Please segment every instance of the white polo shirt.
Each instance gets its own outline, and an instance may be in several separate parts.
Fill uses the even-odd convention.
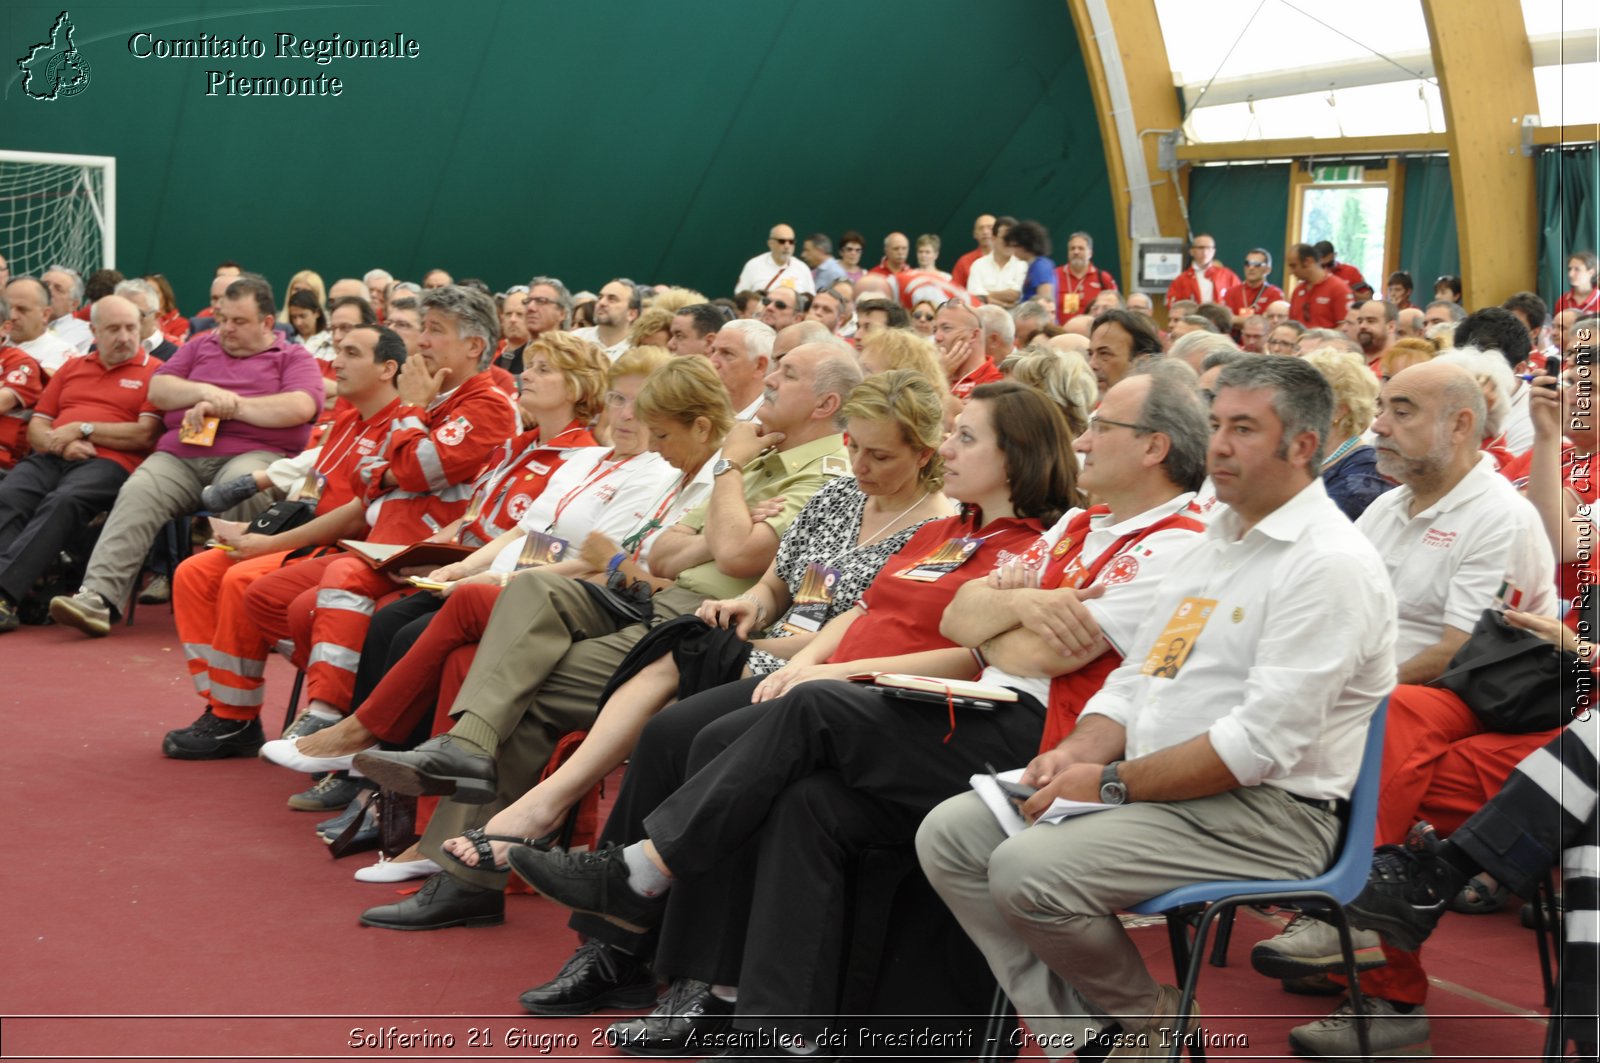
[[[1021,291],[1026,280],[1027,264],[1017,257],[1012,255],[1003,267],[996,263],[994,256],[991,252],[976,260],[969,271],[967,289],[972,296],[985,296],[991,291]]]
[[[1514,379],[1514,389],[1502,426],[1502,432],[1506,447],[1513,455],[1520,456],[1532,448],[1534,440],[1534,431],[1529,407],[1530,385],[1521,380]]]
[[[46,374],[54,374],[68,359],[78,354],[76,348],[48,328],[43,333],[31,340],[24,342],[11,342],[37,361]]]
[[[770,253],[764,253],[747,261],[742,269],[735,287],[734,292],[749,291],[765,292],[773,288],[786,287],[797,291],[814,294],[816,290],[814,279],[809,268],[799,258],[793,257],[780,267]]]
[[[1328,497],[1319,477],[1241,536],[1239,514],[1227,507],[1164,579],[1124,661],[1085,707],[1084,715],[1106,715],[1127,729],[1126,756],[1135,759],[1204,735],[1241,786],[1273,785],[1309,799],[1348,798],[1359,769],[1368,718],[1396,682],[1394,597],[1377,552]],[[1175,623],[1203,616],[1204,627],[1190,633],[1188,655],[1170,678],[1145,671],[1160,672]]]
[[[1484,609],[1492,605],[1502,584],[1508,581],[1522,594],[1519,609],[1554,617],[1557,607],[1554,555],[1535,507],[1495,470],[1493,457],[1481,453],[1474,468],[1438,502],[1412,517],[1407,514],[1415,493],[1405,484],[1374,499],[1354,526],[1375,545],[1388,570],[1397,601],[1399,625],[1395,659],[1403,662],[1439,640],[1445,625],[1470,633]]]
[[[590,531],[598,531],[619,542],[647,520],[663,492],[678,480],[681,474],[653,452],[645,452],[619,463],[610,457],[610,447],[596,446],[570,450],[563,464],[551,475],[549,482],[517,523],[522,533],[502,548],[489,567],[492,572],[514,572],[529,531],[545,532],[568,541],[574,558]]]

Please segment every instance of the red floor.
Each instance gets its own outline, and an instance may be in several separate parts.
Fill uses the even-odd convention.
[[[551,976],[575,944],[562,911],[538,897],[511,896],[504,927],[406,934],[362,928],[355,920],[362,908],[390,901],[396,887],[355,883],[350,876],[371,854],[333,862],[312,832],[319,815],[288,811],[282,801],[305,780],[257,760],[188,764],[159,755],[160,736],[199,714],[165,607],[141,609],[137,624],[98,641],[58,628],[27,628],[0,637],[6,768],[0,780],[0,809],[10,840],[0,877],[7,909],[0,930],[0,1059],[434,1059],[478,1056],[571,1059],[614,1055],[594,1040],[609,1018],[537,1020],[517,1008],[517,993]],[[1498,1059],[1537,1054],[1543,1036],[1534,940],[1510,910],[1490,917],[1451,917],[1429,945],[1433,1047],[1440,1059]],[[1285,1055],[1287,1028],[1332,1009],[1326,999],[1291,996],[1248,969],[1248,947],[1276,930],[1266,916],[1243,913],[1227,970],[1207,968],[1200,995],[1209,1036],[1243,1041],[1208,1053],[1212,1059]],[[276,659],[269,668],[269,734],[279,726],[292,672]],[[1155,971],[1170,971],[1164,930],[1154,927],[1135,931]],[[405,1044],[389,1033],[431,1036]]]

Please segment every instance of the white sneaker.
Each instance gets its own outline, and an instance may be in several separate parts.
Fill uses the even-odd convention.
[[[1333,925],[1306,915],[1297,915],[1279,935],[1255,945],[1250,957],[1253,969],[1269,978],[1291,979],[1326,973],[1338,973],[1342,968],[1342,955],[1338,932]],[[1351,928],[1357,970],[1365,970],[1385,965],[1386,960],[1382,953],[1380,936],[1376,932]]]
[[[109,634],[111,614],[110,608],[99,594],[81,588],[75,595],[53,597],[49,605],[49,616],[58,624],[73,627],[93,637],[103,637]]]
[[[1388,1058],[1431,1055],[1430,1026],[1424,1009],[1419,1005],[1408,1013],[1401,1013],[1387,999],[1364,997],[1370,1019],[1369,1040],[1373,1058]],[[1360,1059],[1360,1048],[1352,1009],[1348,1000],[1326,1018],[1290,1029],[1289,1040],[1292,1049],[1301,1055],[1335,1062]]]

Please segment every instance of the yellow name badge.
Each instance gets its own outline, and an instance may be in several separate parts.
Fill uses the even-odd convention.
[[[1155,642],[1141,670],[1142,674],[1156,678],[1175,678],[1194,647],[1198,637],[1215,610],[1218,600],[1187,596],[1178,606]]]

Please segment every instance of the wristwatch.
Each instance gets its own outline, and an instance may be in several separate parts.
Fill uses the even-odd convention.
[[[720,458],[713,464],[713,477],[714,479],[731,470],[736,471],[743,471],[741,466],[725,458]]]
[[[1105,766],[1102,773],[1099,795],[1101,803],[1109,805],[1120,805],[1128,802],[1128,794],[1126,786],[1120,779],[1118,769],[1122,761],[1118,760],[1110,763]]]
[[[80,425],[80,431],[82,439],[89,439],[95,430],[95,425],[90,422],[82,422]]]

